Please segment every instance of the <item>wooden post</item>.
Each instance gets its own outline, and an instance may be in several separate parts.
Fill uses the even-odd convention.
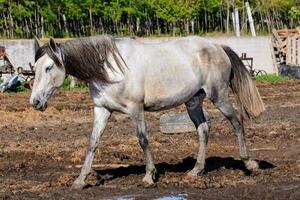
[[[291,57],[292,51],[291,44],[292,40],[291,42],[291,37],[288,37],[287,40],[287,47],[286,60],[286,64],[291,64]]]
[[[250,7],[249,4],[248,0],[245,4],[246,4],[246,8],[249,22],[250,27],[252,36],[255,37],[256,37],[256,34],[253,20]]]
[[[296,36],[293,36],[292,39],[292,57],[293,55],[292,60],[292,65],[296,65],[296,58],[297,58],[296,54],[297,50],[296,45]]]
[[[298,37],[296,40],[297,55],[297,61],[296,65],[299,66],[300,66],[300,41]]]
[[[236,36],[239,37],[240,37],[240,30],[239,17],[239,13],[238,8],[235,8],[235,25],[236,31],[235,29],[236,33]]]

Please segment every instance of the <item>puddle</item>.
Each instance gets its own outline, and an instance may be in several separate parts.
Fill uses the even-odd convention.
[[[188,199],[188,195],[186,194],[177,194],[179,195],[163,196],[165,197],[153,198],[156,200],[184,200]]]

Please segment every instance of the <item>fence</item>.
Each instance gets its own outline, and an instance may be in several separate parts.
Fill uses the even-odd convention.
[[[292,29],[273,30],[273,37],[272,39],[275,57],[278,64],[285,64],[289,65],[300,66],[300,29],[299,27],[295,29]]]

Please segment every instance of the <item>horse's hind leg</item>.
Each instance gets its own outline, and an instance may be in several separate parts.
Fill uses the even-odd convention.
[[[136,133],[139,140],[140,145],[143,149],[146,166],[146,174],[143,179],[144,186],[147,187],[154,185],[154,182],[156,170],[154,164],[151,153],[149,149],[148,135],[147,133],[145,121],[144,117],[144,113],[143,106],[139,106],[141,107],[134,109],[131,115],[131,116],[136,128]]]
[[[228,95],[229,91],[229,90],[224,89],[226,90],[220,90],[220,93],[216,94],[213,94],[213,98],[211,98],[211,99],[214,104],[222,113],[231,123],[235,130],[236,135],[238,140],[240,152],[240,156],[241,158],[244,162],[247,169],[251,171],[257,169],[258,169],[258,165],[256,161],[250,159],[250,157],[246,146],[245,137],[245,133],[244,129],[243,120],[238,118],[236,112],[232,106],[232,104],[230,103]]]
[[[205,92],[201,89],[198,93],[187,102],[185,103],[188,113],[196,128],[199,137],[199,141],[200,145],[196,163],[194,167],[187,175],[196,176],[199,174],[204,172],[205,164],[205,155],[206,147],[208,140],[208,126],[203,112],[202,105],[203,101],[205,97]]]

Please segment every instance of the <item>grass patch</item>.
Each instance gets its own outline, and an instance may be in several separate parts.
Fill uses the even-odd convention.
[[[31,90],[27,87],[26,86],[26,82],[25,81],[21,81],[23,82],[19,82],[21,83],[17,85],[19,86],[16,87],[16,92],[20,93],[21,92],[22,93],[30,91]]]
[[[74,88],[71,88],[71,77],[69,76],[67,77],[66,77],[63,84],[60,89],[63,91],[88,91],[88,87],[86,83],[84,83],[76,84]]]
[[[255,80],[259,82],[265,82],[273,84],[276,84],[289,80],[289,77],[285,76],[281,76],[274,74],[268,74],[266,75],[260,75],[255,77]]]
[[[61,87],[62,90],[69,90],[70,89],[71,79],[69,76],[67,77],[66,77],[62,86]]]

